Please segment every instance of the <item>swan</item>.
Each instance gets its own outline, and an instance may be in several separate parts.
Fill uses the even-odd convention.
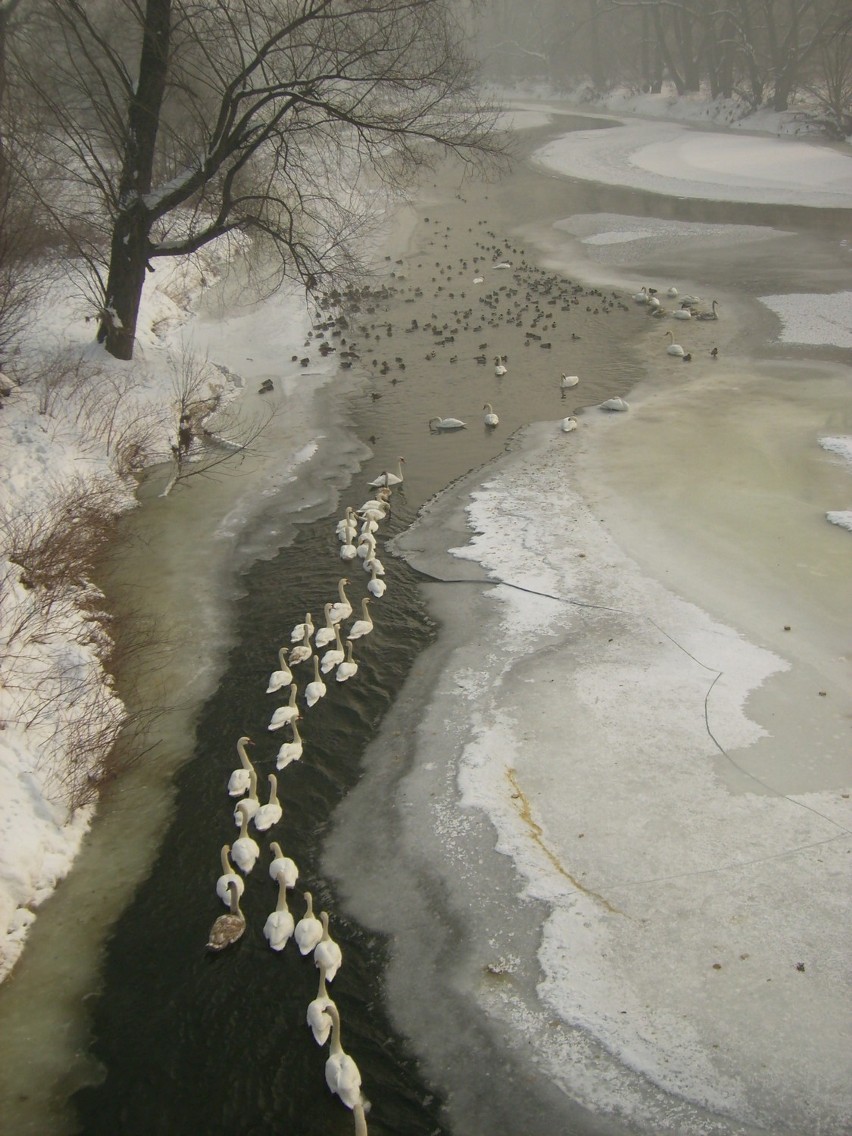
[[[717,300],[712,300],[712,310],[709,312],[698,312],[696,318],[700,320],[717,320],[718,316],[716,311],[718,304]]]
[[[339,625],[335,626],[336,647],[327,650],[323,656],[321,667],[322,672],[326,674],[336,667],[345,658],[345,651],[340,636]]]
[[[494,361],[494,372],[496,376],[501,377],[506,374],[508,369],[498,355]]]
[[[293,736],[292,741],[281,744],[276,759],[276,767],[279,771],[292,762],[298,760],[302,757],[303,749],[303,742],[298,727],[298,716],[290,720],[290,724]]]
[[[273,713],[268,729],[272,731],[276,730],[282,727],[285,723],[294,721],[297,717],[299,712],[296,702],[297,692],[297,684],[291,683],[289,701],[286,705],[277,708]]]
[[[350,627],[347,633],[347,639],[350,641],[360,638],[369,634],[373,631],[374,624],[368,610],[368,606],[371,601],[369,597],[363,597],[361,602],[362,618],[355,621]]]
[[[378,577],[374,562],[371,566],[371,579],[367,584],[367,588],[371,595],[376,598],[380,598],[385,594],[386,588],[386,583]]]
[[[311,624],[310,633],[306,626],[301,642],[297,645],[291,648],[289,656],[289,661],[291,665],[297,665],[310,659],[313,653],[310,640],[310,637],[313,632],[313,625]]]
[[[399,457],[398,462],[398,473],[394,474],[384,470],[377,478],[367,484],[371,488],[377,488],[403,484],[404,479],[403,466],[405,462],[405,457]]]
[[[368,1104],[362,1095],[353,1107],[353,1113],[355,1122],[355,1126],[354,1130],[355,1136],[368,1136],[368,1131],[366,1119],[366,1111]]]
[[[429,420],[429,429],[435,432],[446,430],[453,430],[465,428],[466,424],[462,421],[456,418],[443,418],[436,416]]]
[[[280,821],[284,811],[277,796],[277,777],[273,774],[269,774],[268,781],[270,789],[268,802],[260,807],[255,813],[253,820],[256,830],[264,832]]]
[[[692,314],[689,308],[682,306],[682,307],[672,312],[671,314],[673,318],[681,320],[688,320],[692,318]]]
[[[338,1095],[346,1107],[353,1109],[361,1099],[361,1076],[355,1061],[343,1051],[340,1036],[341,1031],[339,1013],[334,1002],[329,1002],[326,1013],[331,1019],[331,1030],[330,1053],[325,1066],[325,1075],[327,1084],[332,1093]]]
[[[254,744],[251,738],[246,735],[238,739],[237,748],[240,759],[241,765],[231,773],[228,784],[228,792],[231,797],[238,797],[244,795],[250,787],[250,774],[253,767],[246,753],[245,746]]]
[[[222,874],[218,879],[216,885],[216,891],[218,896],[226,905],[230,905],[230,897],[229,884],[232,880],[236,884],[238,897],[242,896],[244,889],[244,880],[234,872],[229,857],[230,845],[226,844],[222,846],[220,856],[221,860]]]
[[[363,560],[371,559],[375,555],[376,549],[376,540],[372,533],[368,532],[361,535],[359,542],[357,552],[358,557]]]
[[[359,532],[359,541],[368,535],[373,535],[379,530],[379,521],[366,517],[362,523]]]
[[[669,355],[682,357],[685,353],[685,349],[681,345],[674,342],[672,331],[667,331],[664,335],[671,337],[671,341],[666,350]]]
[[[296,924],[294,933],[296,942],[302,956],[310,955],[323,937],[323,927],[321,921],[314,915],[313,908],[312,893],[305,891],[303,895],[306,905],[305,915]],[[321,978],[323,977],[321,967]]]
[[[321,649],[333,641],[335,636],[335,625],[330,618],[330,613],[333,605],[327,602],[324,606],[324,611],[326,622],[326,626],[317,630],[314,637],[314,644],[317,649]]]
[[[632,299],[637,303],[643,304],[648,302],[649,294],[646,286],[643,286],[640,292],[633,294]]]
[[[283,872],[278,876],[278,898],[275,910],[268,916],[263,929],[263,933],[271,948],[276,951],[282,951],[293,934],[295,925],[293,916],[288,907],[286,893],[287,889],[285,876]]]
[[[352,652],[353,648],[351,638],[347,646],[347,654],[345,660],[340,663],[337,667],[336,674],[336,682],[343,682],[354,676],[358,670],[359,664],[354,661]]]
[[[578,375],[569,375],[562,373],[560,381],[560,389],[563,391],[577,386],[580,381]]]
[[[274,882],[279,883],[279,877],[284,877],[287,888],[291,889],[295,887],[299,874],[297,865],[291,858],[284,855],[279,843],[274,841],[270,843],[270,848],[273,854],[273,858],[268,869],[270,877]]]
[[[678,289],[674,286],[670,286],[667,290],[667,296],[670,298],[676,298],[678,295]]]
[[[215,920],[211,927],[206,945],[209,950],[220,951],[235,942],[243,935],[246,925],[245,917],[239,906],[239,892],[235,881],[231,881],[228,886],[229,890],[229,912],[221,915]]]
[[[295,625],[291,632],[291,643],[299,643],[305,636],[306,630],[309,636],[313,634],[314,630],[314,625],[312,619],[311,613],[307,612],[305,616],[305,622]]]
[[[314,679],[305,686],[305,699],[308,707],[313,707],[327,692],[327,688],[320,675],[319,664],[319,658],[314,654]]]
[[[348,578],[344,577],[339,580],[338,589],[339,601],[333,604],[329,616],[332,623],[337,623],[349,618],[352,613],[352,606],[345,592],[345,587],[349,582]]]
[[[616,412],[625,411],[629,410],[629,404],[623,399],[619,397],[613,397],[601,403],[600,408],[604,410]]]
[[[240,826],[243,814],[247,816],[249,820],[253,819],[260,806],[259,800],[257,796],[257,775],[253,768],[249,773],[250,781],[250,785],[248,795],[238,802],[234,809],[234,821],[237,826]]]
[[[497,414],[493,412],[492,405],[489,403],[485,403],[482,410],[486,411],[483,421],[485,425],[489,427],[496,427],[499,423],[499,419]]]
[[[380,559],[374,556],[363,561],[363,567],[366,572],[375,573],[376,576],[381,577],[385,575],[385,569]]]
[[[336,534],[342,543],[352,538],[357,530],[357,525],[355,513],[351,506],[347,506],[344,518],[338,521],[336,528]]]
[[[279,650],[279,668],[271,673],[266,691],[266,693],[273,693],[293,682],[293,678],[292,674],[287,662],[288,648],[282,646]]]
[[[236,808],[241,811],[240,836],[233,844],[231,850],[231,856],[234,863],[245,876],[253,869],[259,855],[259,847],[256,841],[248,835],[249,816],[245,810],[246,802],[240,801]]]
[[[323,911],[319,916],[323,930],[322,937],[314,949],[313,956],[315,965],[324,969],[326,978],[329,982],[333,980],[342,963],[342,951],[338,944],[329,935],[329,917],[327,912]]]
[[[354,560],[358,554],[356,545],[350,540],[349,540],[342,544],[339,551],[339,555],[342,560],[346,562]]]
[[[659,299],[654,294],[649,297],[648,303],[649,309],[654,311],[661,308],[661,303]]]
[[[693,306],[701,303],[700,297],[693,295],[688,295],[681,297],[681,305]]]
[[[572,416],[568,416],[561,421],[561,430],[566,433],[577,429],[578,425],[578,421],[576,417]]]
[[[321,966],[317,995],[307,1007],[306,1020],[318,1045],[323,1046],[328,1039],[332,1026],[332,1021],[326,1010],[333,1003],[327,993],[325,968]]]

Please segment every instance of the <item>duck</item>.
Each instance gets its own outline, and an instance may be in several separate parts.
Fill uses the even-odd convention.
[[[299,716],[299,710],[296,703],[298,688],[296,683],[291,683],[290,688],[289,702],[285,705],[275,709],[267,730],[273,731],[279,729],[285,725],[285,723],[294,721]]]
[[[560,380],[560,389],[564,391],[572,388],[578,385],[580,381],[578,375],[570,375],[563,373]]]
[[[371,577],[367,584],[367,588],[371,595],[376,598],[381,598],[385,593],[386,589],[386,585],[385,581],[379,578],[375,566],[374,562],[370,567]]]
[[[231,850],[231,857],[234,863],[245,876],[253,869],[259,855],[259,847],[256,841],[248,835],[249,816],[245,811],[245,802],[240,801],[236,808],[241,811],[240,830],[240,836],[233,844]]]
[[[496,376],[501,377],[506,374],[508,369],[502,361],[500,357],[495,357],[494,364],[494,372]]]
[[[375,479],[367,484],[371,488],[379,488],[403,484],[404,478],[403,466],[405,463],[405,457],[398,457],[398,469],[396,474],[384,471]]]
[[[266,693],[273,693],[292,683],[293,679],[292,673],[288,666],[287,659],[289,649],[282,646],[279,650],[279,669],[273,671],[270,676],[266,690]]]
[[[326,974],[326,980],[332,982],[342,963],[342,952],[340,947],[331,937],[329,933],[329,914],[323,910],[319,916],[323,930],[322,936],[313,951],[314,964],[318,967],[324,967]]]
[[[613,412],[622,412],[629,410],[629,404],[623,399],[619,397],[613,397],[599,404],[601,409]]]
[[[577,429],[578,425],[578,421],[576,417],[572,416],[568,416],[561,421],[560,427],[563,432],[570,432]]]
[[[254,816],[260,806],[259,800],[257,796],[257,777],[256,772],[253,768],[249,773],[250,779],[250,785],[248,793],[243,799],[238,802],[233,811],[234,821],[238,827],[241,823],[241,818],[245,813],[250,821]]]
[[[277,951],[282,951],[294,932],[295,925],[293,916],[288,907],[286,894],[287,890],[285,874],[281,872],[278,877],[278,898],[275,910],[268,916],[263,929],[263,933],[268,942],[271,949]]]
[[[274,882],[278,883],[280,877],[284,877],[288,888],[293,889],[298,881],[299,872],[296,863],[289,857],[285,856],[279,843],[274,841],[270,843],[270,849],[273,854],[273,858],[269,866],[269,875]]]
[[[350,627],[347,633],[347,639],[350,641],[363,637],[369,634],[373,631],[374,624],[368,610],[368,606],[371,601],[369,597],[363,597],[361,603],[362,617],[354,622]]]
[[[326,1082],[331,1092],[339,1096],[344,1105],[352,1110],[362,1100],[361,1087],[361,1074],[353,1058],[344,1052],[341,1042],[341,1029],[339,1012],[334,1002],[330,1001],[325,1013],[331,1018],[331,1031],[330,1052],[325,1067]]]
[[[340,637],[339,625],[335,625],[336,646],[325,652],[322,659],[321,668],[323,674],[327,674],[339,664],[345,658],[345,650]]]
[[[348,578],[344,577],[338,581],[338,591],[339,601],[333,604],[329,616],[332,623],[338,623],[350,617],[352,613],[352,606],[345,591],[345,587],[349,582]]]
[[[714,299],[712,302],[712,307],[710,312],[699,312],[695,315],[697,319],[706,321],[718,319],[718,315],[716,310],[718,306],[718,302]]]
[[[232,880],[237,886],[238,897],[242,896],[244,889],[244,880],[235,873],[229,858],[230,844],[223,844],[220,854],[222,873],[217,879],[216,888],[217,895],[226,905],[230,905],[230,897],[229,884]]]
[[[358,672],[359,664],[353,659],[353,646],[350,638],[347,645],[347,654],[345,659],[337,666],[336,673],[336,682],[343,682],[354,676]]]
[[[327,692],[327,688],[321,677],[319,667],[319,660],[316,655],[313,656],[314,666],[314,679],[305,686],[305,700],[308,707],[313,707],[319,700],[325,696]]]
[[[291,643],[298,643],[304,639],[307,630],[308,636],[313,635],[314,629],[311,612],[307,612],[305,616],[305,621],[294,626],[291,632]]]
[[[280,821],[283,814],[283,810],[277,795],[277,778],[275,774],[269,774],[268,778],[269,788],[269,800],[256,811],[253,819],[256,831],[265,832]]]
[[[679,344],[674,341],[672,331],[667,331],[664,335],[671,337],[671,341],[666,350],[669,355],[682,357],[685,353],[685,349]]]
[[[429,427],[431,431],[436,432],[462,429],[466,427],[466,423],[459,419],[451,417],[443,418],[436,416],[429,420]]]
[[[326,1010],[333,1003],[327,992],[326,983],[326,970],[324,966],[320,966],[317,995],[308,1005],[306,1019],[317,1045],[322,1046],[327,1042],[332,1028],[332,1021]]]
[[[719,352],[718,347],[713,347],[710,351],[710,355],[714,360],[718,358]]]
[[[292,733],[292,740],[281,745],[276,758],[276,767],[279,771],[284,768],[290,763],[301,759],[303,752],[303,741],[298,727],[299,715],[289,722]]]
[[[306,956],[312,953],[322,938],[323,928],[321,921],[314,915],[312,895],[308,890],[302,894],[306,905],[305,915],[296,924],[294,934],[296,942],[302,956]]]
[[[246,923],[245,917],[239,906],[239,893],[236,883],[232,880],[229,884],[229,912],[221,915],[212,924],[208,937],[207,948],[213,951],[220,951],[231,945],[240,939],[245,931]]]
[[[492,404],[488,403],[484,403],[483,410],[486,412],[483,419],[484,423],[488,427],[496,427],[499,423],[499,416],[493,411]]]
[[[254,744],[251,738],[247,736],[238,738],[237,749],[241,764],[231,773],[227,787],[230,797],[241,797],[250,789],[250,776],[253,766],[246,753],[246,746]]]
[[[333,604],[327,602],[324,606],[324,612],[326,623],[324,627],[318,629],[314,636],[314,644],[316,649],[321,649],[333,641],[335,637],[335,630],[337,625],[331,621],[330,615]]]
[[[306,626],[301,642],[290,649],[289,658],[289,662],[291,666],[297,665],[310,659],[313,653],[310,636],[313,634],[313,625],[311,625],[310,633]]]

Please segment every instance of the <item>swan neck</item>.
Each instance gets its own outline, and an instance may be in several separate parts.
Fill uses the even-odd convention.
[[[237,743],[238,753],[243,768],[250,771],[252,767],[246,752],[246,744],[245,740],[241,738]]]

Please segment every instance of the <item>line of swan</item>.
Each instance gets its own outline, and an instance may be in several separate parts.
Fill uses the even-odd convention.
[[[246,746],[255,744],[249,736],[242,736],[237,743],[237,749],[241,765],[231,773],[227,787],[229,795],[233,797],[239,797],[245,794],[250,787],[250,774],[253,768],[252,764],[246,753]]]
[[[207,948],[214,951],[221,951],[241,938],[245,930],[246,924],[246,919],[239,905],[239,894],[235,881],[230,881],[229,886],[229,912],[221,915],[212,924],[208,937]]]

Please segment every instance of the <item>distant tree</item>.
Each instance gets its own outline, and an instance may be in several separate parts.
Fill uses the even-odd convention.
[[[146,276],[161,257],[182,257],[232,233],[252,233],[274,249],[281,274],[299,279],[311,290],[357,266],[357,235],[373,211],[350,188],[364,169],[382,185],[400,188],[444,149],[471,163],[486,163],[498,156],[494,109],[476,93],[475,74],[451,0],[118,0],[114,3],[78,0],[36,0],[38,17],[28,22],[18,50],[18,76],[44,120],[38,178],[57,195],[77,250],[89,265],[99,303],[99,338],[116,358],[132,358],[140,300]]]

